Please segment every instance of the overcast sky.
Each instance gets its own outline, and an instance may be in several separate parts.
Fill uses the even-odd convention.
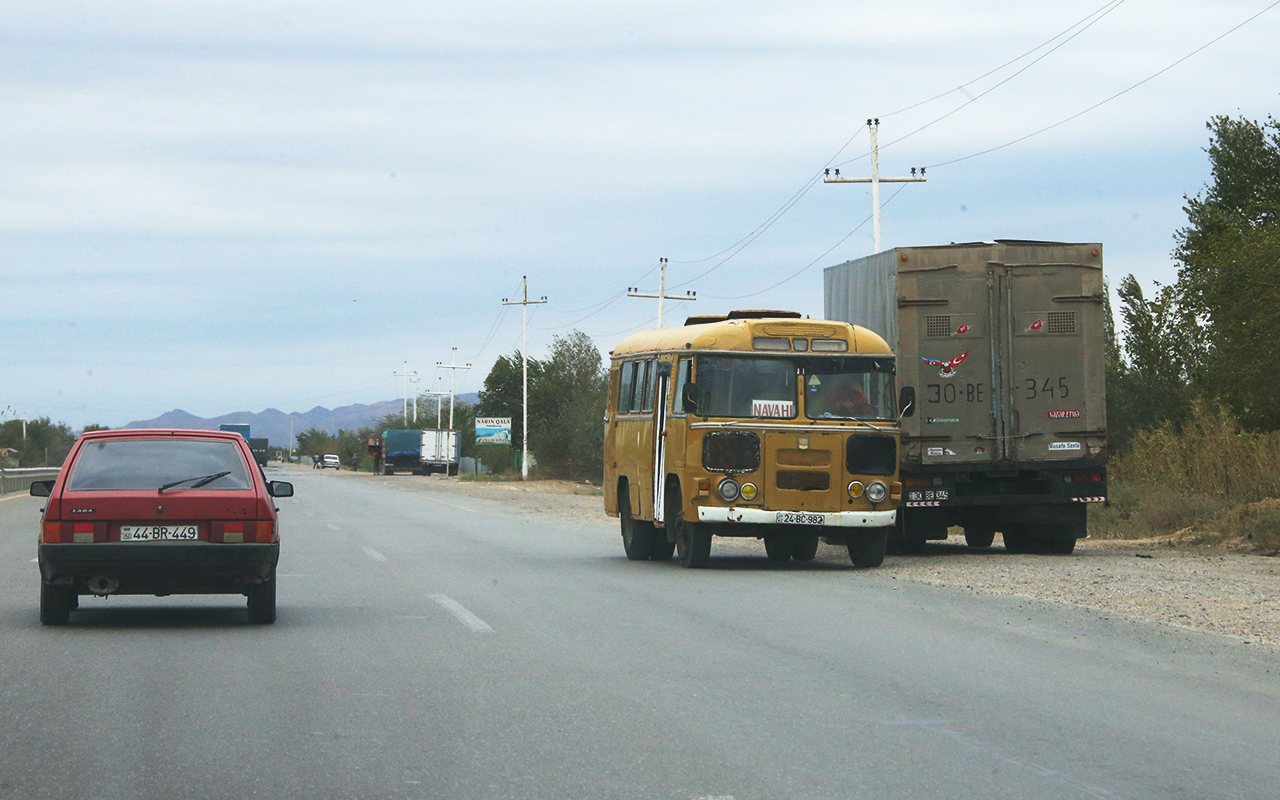
[[[1273,0],[1130,0],[1071,3],[806,0],[779,2],[371,2],[6,0],[0,35],[0,413],[68,423],[119,425],[179,408],[201,416],[275,408],[288,412],[400,398],[405,364],[431,390],[457,347],[457,392],[478,391],[495,359],[521,347],[520,291],[528,275],[530,305],[528,353],[543,358],[554,337],[585,331],[605,352],[626,334],[656,325],[657,301],[625,297],[627,287],[657,292],[659,258],[668,258],[668,293],[697,292],[697,302],[667,302],[667,323],[735,308],[784,308],[822,315],[822,268],[873,252],[869,186],[814,182],[825,166],[869,176],[867,118],[878,118],[882,176],[928,166],[928,183],[882,186],[884,248],[1008,238],[1102,242],[1111,283],[1132,272],[1147,286],[1174,281],[1173,234],[1185,223],[1184,196],[1200,194],[1209,179],[1206,121],[1217,114],[1263,121],[1280,107],[1280,10]]]

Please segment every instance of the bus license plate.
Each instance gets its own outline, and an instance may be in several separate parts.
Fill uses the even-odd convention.
[[[786,512],[778,512],[776,516],[777,523],[782,524],[823,525],[825,522],[825,515],[821,514],[817,514]]]
[[[148,526],[120,526],[120,542],[174,540],[198,540],[198,525],[150,525]]]

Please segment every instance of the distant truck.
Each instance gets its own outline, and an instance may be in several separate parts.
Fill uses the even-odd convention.
[[[269,459],[269,439],[262,437],[248,438],[248,443],[251,451],[257,463],[261,466],[266,466]]]
[[[460,432],[456,430],[423,430],[421,439],[420,461],[423,475],[430,475],[439,471],[449,476],[454,476],[458,474],[460,448]]]
[[[238,433],[248,442],[250,438],[250,425],[242,423],[223,423],[219,425],[219,431],[229,431]]]
[[[1087,533],[1087,505],[1107,500],[1107,454],[1104,373],[1104,294],[1101,245],[1001,240],[988,243],[898,248],[828,268],[824,272],[825,317],[867,327],[885,336],[898,356],[899,406],[903,414],[900,471],[904,491],[895,534],[904,550],[919,550],[927,540],[946,539],[948,526],[961,526],[970,548],[990,547],[998,530],[1009,552],[1068,554]]]
[[[409,472],[413,474],[419,474],[422,468],[421,460],[422,430],[386,430],[381,435],[378,447],[379,451],[375,456],[375,472],[380,472],[385,475],[391,475],[397,472]]]

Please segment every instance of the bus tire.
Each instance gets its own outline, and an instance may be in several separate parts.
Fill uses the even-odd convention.
[[[672,480],[667,487],[666,496],[666,525],[675,527],[675,547],[679,562],[685,568],[703,568],[708,564],[712,541],[712,533],[706,525],[685,520],[683,510],[683,501],[678,481]]]
[[[815,534],[795,534],[792,539],[792,546],[791,557],[795,560],[801,562],[808,562],[813,560],[816,556],[819,540],[819,536]]]
[[[673,556],[676,545],[674,541],[671,541],[665,529],[655,529],[654,535],[652,552],[650,560],[663,562],[670,561]]]
[[[851,560],[856,568],[870,568],[882,566],[887,550],[889,529],[885,527],[865,529],[861,532],[851,531],[846,536],[846,545]]]
[[[763,537],[766,554],[769,560],[777,562],[787,562],[792,558],[793,539],[785,534],[768,534]]]
[[[622,540],[627,558],[632,561],[642,561],[651,559],[654,542],[654,523],[634,519],[631,512],[629,488],[624,484],[619,487],[618,500],[618,508]]]

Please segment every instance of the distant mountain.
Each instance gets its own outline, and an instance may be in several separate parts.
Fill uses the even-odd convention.
[[[237,412],[213,418],[201,418],[180,409],[169,411],[153,419],[127,423],[126,428],[186,428],[216,431],[221,423],[249,423],[251,436],[268,438],[271,446],[287,446],[291,431],[296,435],[313,427],[334,435],[340,430],[353,431],[365,426],[371,426],[377,420],[389,414],[399,414],[403,408],[403,400],[399,399],[369,404],[357,404],[340,407],[332,410],[318,406],[308,411],[289,414],[273,408],[258,413],[248,412]],[[434,424],[434,402],[425,406],[420,398],[418,405],[419,420],[426,424]],[[457,395],[457,400],[475,404],[478,400],[478,394]]]

